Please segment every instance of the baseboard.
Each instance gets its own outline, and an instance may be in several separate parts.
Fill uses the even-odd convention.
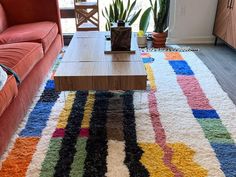
[[[167,44],[213,44],[215,40],[215,37],[214,36],[210,37],[212,36],[208,37],[202,37],[186,38],[175,38],[169,37],[167,40]]]

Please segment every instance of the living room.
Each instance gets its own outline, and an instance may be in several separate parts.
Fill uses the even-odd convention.
[[[62,177],[66,176],[77,177],[130,177],[178,177],[182,176],[205,177],[236,177],[236,171],[236,49],[236,0],[71,0],[0,0],[0,177]]]

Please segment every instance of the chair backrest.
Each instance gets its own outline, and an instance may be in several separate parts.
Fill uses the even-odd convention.
[[[7,20],[5,12],[1,4],[0,5],[0,33],[4,31],[7,27]]]

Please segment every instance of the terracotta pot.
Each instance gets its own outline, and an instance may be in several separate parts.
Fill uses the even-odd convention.
[[[155,48],[164,48],[166,46],[166,42],[167,34],[166,32],[161,33],[153,32],[152,35],[153,41],[152,41],[154,49]]]

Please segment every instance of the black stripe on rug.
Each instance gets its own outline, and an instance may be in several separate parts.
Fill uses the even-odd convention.
[[[83,118],[84,112],[84,108],[86,103],[86,99],[88,94],[87,92],[80,91],[78,92],[77,92],[68,121],[67,125],[65,129],[65,134],[64,136],[59,154],[59,159],[55,167],[55,172],[54,176],[57,177],[68,177],[70,173],[71,168],[71,164],[73,163],[74,156],[76,152],[76,147],[75,147],[77,140],[78,135],[80,131],[81,123]]]
[[[136,132],[135,115],[134,111],[133,98],[133,93],[132,91],[128,91],[123,94],[124,99],[123,100],[123,104],[124,122],[123,120],[124,128],[125,150],[126,154],[125,162],[124,162],[127,166],[129,170],[130,174],[131,177],[147,177],[150,175],[149,174],[146,168],[142,165],[140,161],[139,161],[143,153],[142,149],[138,146]]]
[[[85,160],[84,169],[84,177],[104,177],[106,172],[107,172],[106,161],[107,153],[108,155],[107,148],[107,134],[106,130],[107,112],[108,107],[109,103],[109,99],[113,96],[113,94],[108,92],[97,92],[95,95],[95,100],[94,107],[92,115],[90,122],[89,136],[86,147],[87,155]]]
[[[49,103],[47,102],[55,103],[59,97],[60,93],[61,92],[55,91],[55,87],[54,80],[48,80],[44,89],[43,93],[42,93],[38,102],[45,102]]]

